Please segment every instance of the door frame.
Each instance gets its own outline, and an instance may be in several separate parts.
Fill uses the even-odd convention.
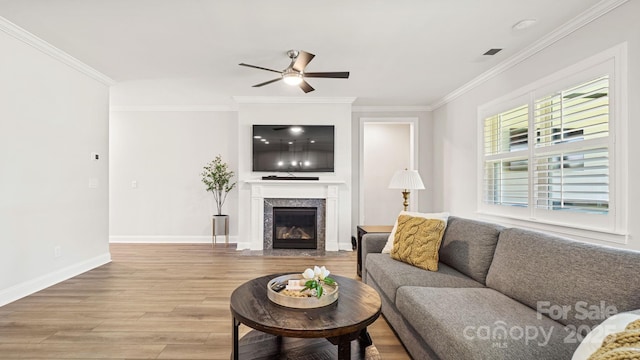
[[[358,197],[358,224],[364,224],[364,208],[365,208],[364,193],[364,128],[366,124],[395,125],[409,125],[410,133],[410,164],[412,164],[412,169],[418,170],[419,144],[418,137],[419,117],[361,117],[359,120],[359,140]],[[419,197],[415,196],[416,192],[410,194],[409,211],[416,211],[419,207]]]

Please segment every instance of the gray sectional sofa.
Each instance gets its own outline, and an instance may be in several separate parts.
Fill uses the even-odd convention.
[[[382,312],[414,359],[536,359],[570,359],[585,334],[607,317],[616,313],[640,309],[640,252],[587,244],[530,231],[450,216],[439,253],[439,271],[431,272],[391,259],[389,255],[381,253],[389,234],[366,234],[362,240],[362,280],[380,292],[382,300]]]

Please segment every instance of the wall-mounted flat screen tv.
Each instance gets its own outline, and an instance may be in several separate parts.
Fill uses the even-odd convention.
[[[253,125],[253,171],[260,172],[334,172],[334,126],[330,125]]]

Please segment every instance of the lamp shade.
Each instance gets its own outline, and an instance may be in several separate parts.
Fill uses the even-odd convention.
[[[409,190],[420,189],[425,189],[424,185],[417,170],[408,170],[406,169],[397,171],[392,178],[389,184],[389,189],[405,189]]]

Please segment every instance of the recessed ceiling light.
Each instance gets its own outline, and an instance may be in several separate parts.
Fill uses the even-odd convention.
[[[520,31],[530,27],[534,25],[537,21],[536,19],[526,19],[522,20],[513,25],[512,28],[515,31]]]
[[[298,134],[304,131],[303,130],[302,128],[298,126],[295,126],[290,128],[290,131],[295,134]]]
[[[262,138],[261,137],[260,141],[264,142],[268,141],[266,139]]]
[[[257,135],[253,137],[256,139],[261,139],[261,136]]]

